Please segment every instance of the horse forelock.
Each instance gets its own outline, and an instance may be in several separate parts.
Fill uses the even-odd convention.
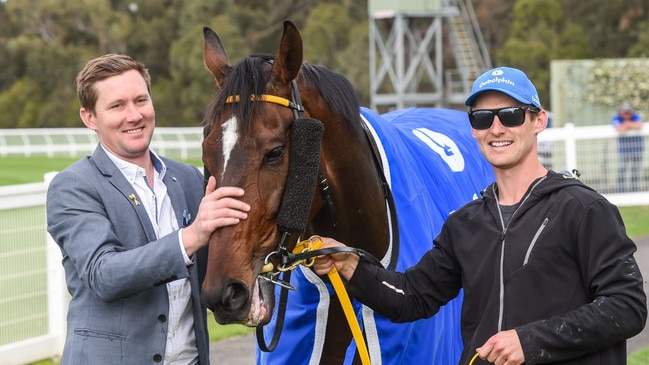
[[[269,55],[252,55],[242,59],[236,64],[233,67],[221,89],[213,99],[211,104],[207,111],[203,124],[210,130],[213,129],[215,121],[220,118],[223,122],[233,116],[239,121],[241,128],[241,132],[245,134],[250,130],[254,112],[261,107],[260,102],[249,102],[251,95],[260,95],[265,93],[267,83],[270,77],[270,67],[273,57]],[[227,102],[228,97],[240,97],[239,102]],[[227,111],[232,114],[227,116],[221,115]]]

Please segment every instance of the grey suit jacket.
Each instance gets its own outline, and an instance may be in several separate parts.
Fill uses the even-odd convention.
[[[61,248],[68,289],[71,295],[67,320],[67,333],[62,364],[132,364],[136,365],[161,363],[164,358],[167,332],[168,300],[166,282],[187,277],[191,280],[194,324],[200,364],[209,364],[209,359],[206,311],[200,304],[199,294],[200,282],[198,266],[206,261],[206,250],[199,251],[195,257],[196,264],[186,267],[179,245],[177,231],[156,240],[154,229],[139,198],[128,198],[136,192],[101,147],[97,147],[93,155],[83,158],[56,175],[48,190],[46,204],[48,231]],[[194,217],[204,194],[202,174],[196,167],[162,158],[168,169],[164,179],[180,227],[183,227],[183,211],[189,212]]]

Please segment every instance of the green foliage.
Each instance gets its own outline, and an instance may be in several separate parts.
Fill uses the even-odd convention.
[[[614,60],[598,60],[589,71],[588,78],[589,91],[588,95],[589,101],[595,103],[613,107],[618,107],[622,102],[627,101],[636,106],[644,105],[649,98],[649,59],[618,59]]]
[[[13,83],[10,89],[3,93],[0,93],[0,110],[2,110],[2,118],[0,118],[0,128],[11,128],[21,124],[21,119],[26,115],[27,106],[31,101],[30,95],[36,92],[34,85],[24,80],[18,80],[17,82]]]
[[[561,0],[567,17],[583,26],[587,33],[587,38],[591,51],[590,57],[597,58],[615,58],[641,56],[638,54],[632,54],[628,53],[638,41],[643,34],[642,27],[646,21],[649,8],[649,2],[645,0],[587,0]]]
[[[533,41],[541,41],[545,40],[551,42],[554,35],[560,32],[565,21],[564,13],[559,2],[552,0],[518,0],[514,6],[514,17],[512,26],[510,32],[510,37],[520,39],[529,39]]]
[[[367,70],[370,63],[368,51],[369,37],[369,26],[368,22],[359,22],[352,27],[349,32],[350,38],[348,45],[345,49],[336,54],[335,61],[337,66],[333,70],[345,70],[344,74],[353,86],[359,98],[362,105],[370,105],[370,78]]]
[[[590,51],[588,44],[584,36],[585,32],[582,26],[566,19],[560,3],[554,0],[518,0],[514,6],[514,18],[509,37],[497,54],[497,64],[516,67],[526,71],[531,80],[535,83],[542,103],[547,106],[550,100],[549,92],[550,80],[550,62],[554,59],[574,59],[587,57]]]
[[[557,40],[557,47],[553,49],[552,58],[555,59],[581,59],[588,58],[591,53],[591,48],[587,41],[587,35],[585,29],[580,24],[572,23],[568,23],[558,35]]]
[[[339,69],[335,58],[337,54],[346,48],[349,42],[350,30],[353,24],[351,20],[341,4],[327,3],[320,3],[309,13],[305,27],[301,32],[304,40],[304,56],[305,60],[313,64],[320,64],[332,69]]]
[[[629,57],[649,57],[649,21],[642,21],[639,27],[640,30],[637,43],[630,48],[628,54]]]
[[[0,106],[4,107],[0,127],[79,126],[74,77],[88,60],[104,53],[126,53],[145,63],[151,72],[158,125],[195,125],[201,120],[207,103],[216,90],[213,80],[202,63],[202,26],[211,26],[222,39],[232,63],[251,53],[275,53],[280,38],[283,20],[292,20],[301,31],[304,39],[305,61],[326,66],[348,77],[365,105],[369,104],[369,56],[367,0],[328,0],[324,1],[290,0],[271,2],[264,0],[77,0],[10,0],[0,2]],[[479,21],[497,64],[505,64],[524,69],[537,84],[542,100],[549,101],[548,76],[550,60],[557,59],[644,56],[649,48],[649,0],[486,0],[473,1]]]
[[[71,2],[64,0],[23,0],[0,2],[0,106],[4,107],[0,124],[2,128],[28,127],[79,126],[75,79],[76,74],[88,60],[104,53],[125,53],[146,64],[152,76],[152,88],[158,126],[198,126],[211,96],[217,91],[213,79],[203,64],[202,55],[203,40],[202,26],[210,26],[220,35],[232,63],[251,53],[274,53],[279,42],[283,20],[290,19],[303,29],[308,14],[318,34],[308,35],[305,44],[325,33],[322,49],[313,51],[315,55],[325,54],[324,64],[344,74],[346,67],[337,68],[335,56],[345,51],[352,22],[350,18],[357,15],[366,20],[366,3],[341,0],[322,3],[300,0],[269,2],[262,0],[202,0],[185,1],[181,0],[83,0]],[[326,27],[327,23],[335,24],[338,28]]]

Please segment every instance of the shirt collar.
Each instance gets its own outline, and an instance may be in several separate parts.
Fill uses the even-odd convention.
[[[99,144],[120,171],[131,184],[137,179],[146,175],[144,169],[137,165],[126,161],[116,156],[107,150],[104,146]],[[158,174],[161,181],[164,177],[167,169],[165,164],[155,152],[153,149],[149,148],[150,155],[154,168]]]

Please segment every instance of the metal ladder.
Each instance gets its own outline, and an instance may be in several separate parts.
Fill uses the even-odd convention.
[[[460,92],[469,93],[472,82],[481,74],[492,67],[490,57],[479,28],[471,0],[450,0],[451,4],[455,5],[459,11],[459,16],[446,18],[449,29],[449,42],[456,61],[458,74],[452,78],[459,78],[461,85],[451,82],[447,85],[454,88],[456,92]],[[457,89],[460,86],[461,90]]]

